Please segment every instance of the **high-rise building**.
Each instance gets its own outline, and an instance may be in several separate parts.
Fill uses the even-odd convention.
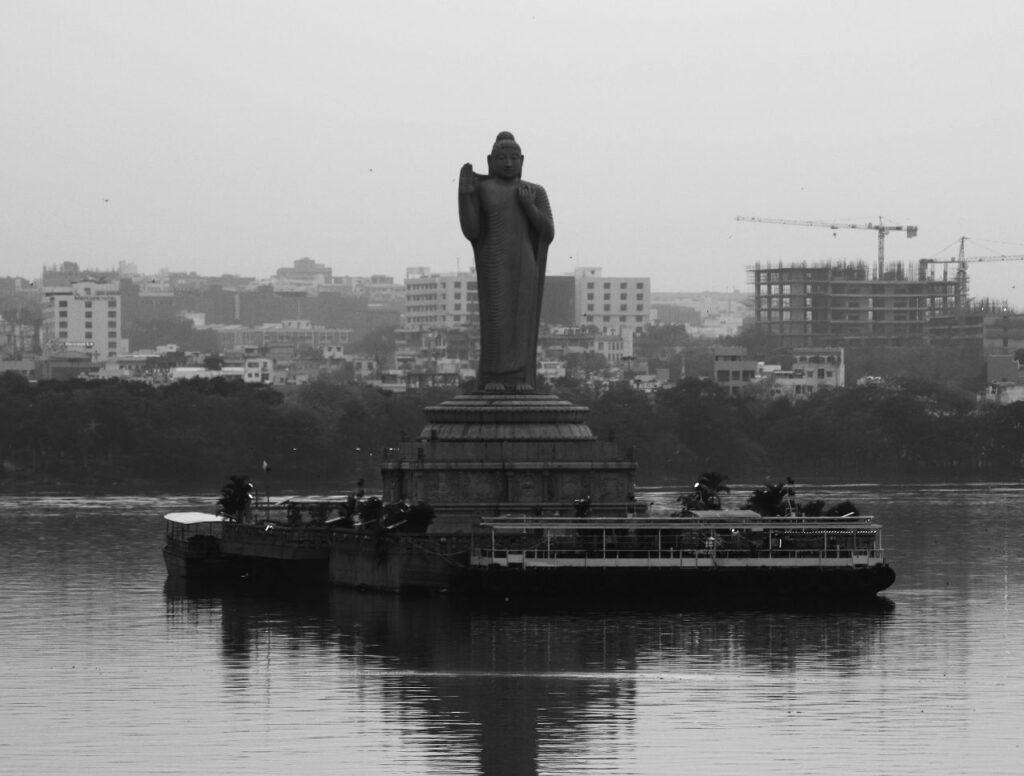
[[[402,328],[447,329],[477,328],[479,324],[479,311],[476,274],[471,272],[464,272],[441,274],[430,272],[429,268],[419,267],[409,269],[405,282],[405,305],[402,317]]]
[[[755,323],[761,334],[777,338],[785,347],[802,347],[917,344],[926,341],[928,320],[958,312],[958,283],[954,280],[912,280],[899,264],[882,275],[871,274],[866,263],[826,262],[816,265],[755,265],[750,271],[754,292]]]
[[[574,272],[575,284],[575,312],[577,325],[592,325],[607,333],[640,328],[650,322],[652,313],[650,282],[649,277],[602,277],[600,268],[582,267]]]
[[[43,340],[44,352],[70,351],[88,354],[95,360],[104,361],[114,359],[128,352],[128,340],[122,337],[122,308],[119,280],[113,279],[83,276],[64,285],[43,285]]]

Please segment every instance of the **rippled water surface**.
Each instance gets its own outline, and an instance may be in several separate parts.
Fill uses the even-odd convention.
[[[161,556],[164,511],[210,507],[210,500],[185,497],[99,499],[0,497],[0,774],[280,773],[499,774],[823,773],[1024,773],[1024,487],[1014,484],[950,488],[907,486],[805,489],[831,502],[847,496],[884,523],[887,554],[899,577],[878,606],[858,611],[781,612],[663,609],[564,611],[470,607],[444,598],[418,600],[341,591],[254,594],[245,588],[198,593],[167,584]],[[667,505],[671,493],[646,494]]]

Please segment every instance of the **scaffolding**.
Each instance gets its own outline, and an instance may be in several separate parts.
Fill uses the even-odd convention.
[[[958,313],[962,296],[956,280],[916,279],[914,270],[901,264],[891,265],[882,273],[863,262],[827,261],[814,264],[756,264],[748,269],[754,290],[755,322],[760,334],[778,339],[781,345],[789,347],[852,347],[868,345],[900,345],[919,344],[927,341],[929,320]]]

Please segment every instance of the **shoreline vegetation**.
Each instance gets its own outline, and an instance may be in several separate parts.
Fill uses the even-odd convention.
[[[426,421],[422,410],[461,391],[443,390],[391,395],[363,385],[325,377],[287,391],[220,379],[187,381],[159,387],[124,380],[32,382],[11,373],[0,375],[0,493],[67,493],[214,492],[228,474],[247,474],[272,492],[340,493],[350,491],[361,477],[372,490],[378,482],[380,461],[386,446],[416,438]],[[732,396],[710,381],[689,378],[649,395],[618,384],[599,392],[584,384],[566,380],[540,389],[590,408],[589,425],[598,437],[616,441],[622,454],[636,456],[638,486],[686,483],[694,470],[726,472],[732,482],[760,482],[792,475],[799,481],[962,482],[1019,480],[1024,470],[1024,404],[978,405],[972,395],[919,379],[821,392],[801,402]]]

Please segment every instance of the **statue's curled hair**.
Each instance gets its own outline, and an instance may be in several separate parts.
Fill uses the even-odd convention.
[[[519,146],[511,132],[503,131],[498,133],[492,149],[492,154],[501,144],[509,144],[513,145],[519,150]]]

